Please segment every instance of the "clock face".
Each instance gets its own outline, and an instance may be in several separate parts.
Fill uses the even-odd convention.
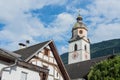
[[[84,31],[80,30],[79,33],[82,34],[83,32]]]
[[[78,53],[76,52],[75,51],[72,55],[72,58],[75,59],[78,57]]]

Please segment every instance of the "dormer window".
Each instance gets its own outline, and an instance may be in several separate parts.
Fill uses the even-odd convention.
[[[44,51],[44,55],[49,56],[50,52],[51,51],[47,48],[45,48]]]

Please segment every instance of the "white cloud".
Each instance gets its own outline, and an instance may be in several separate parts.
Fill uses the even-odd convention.
[[[120,38],[120,24],[118,23],[112,23],[114,24],[111,23],[109,24],[101,24],[97,26],[97,29],[95,29],[94,34],[91,38],[93,41],[94,42],[96,42],[106,40],[118,38]]]
[[[33,37],[38,37],[42,40],[53,39],[57,41],[63,40],[64,36],[65,38],[65,34],[70,28],[70,26],[74,21],[73,17],[70,14],[66,13],[62,13],[58,15],[56,19],[46,27],[43,25],[42,21],[41,21],[36,17],[32,17],[32,15],[28,13],[29,14],[24,14],[30,10],[35,9],[40,9],[45,6],[48,5],[62,5],[67,1],[65,0],[56,0],[52,1],[46,0],[40,1],[42,0],[27,0],[23,1],[19,0],[14,0],[10,1],[6,0],[1,0],[0,3],[0,12],[1,10],[0,17],[0,23],[1,21],[5,23],[5,26],[1,32],[0,30],[0,41],[4,41],[0,46],[7,49],[14,50],[18,48],[17,45],[20,42],[24,42],[26,40],[30,40],[32,44],[33,43],[37,43],[38,41]],[[8,43],[3,43],[5,42],[10,42]]]
[[[88,0],[91,2],[89,4],[89,2],[86,4],[85,5],[87,6],[82,7],[81,5],[85,3],[86,2],[84,1],[79,0],[75,0],[73,1],[68,5],[67,6],[67,10],[70,10],[74,12],[76,16],[76,12],[77,14],[79,9],[81,10],[81,16],[82,14],[84,18],[85,16],[84,21],[88,24],[86,24],[88,28],[89,32],[88,34],[89,34],[90,39],[92,42],[92,43],[101,41],[110,39],[119,38],[120,38],[120,30],[119,32],[120,28],[120,8],[119,3],[120,5],[120,0],[91,0],[93,1]],[[79,8],[78,6],[79,4]],[[90,23],[87,23],[88,22]]]
[[[67,52],[68,52],[68,45],[65,45],[61,47],[61,53],[63,54]]]
[[[59,37],[58,33],[54,32],[57,31],[57,26],[52,29],[51,29],[53,25],[49,27],[45,27],[42,22],[43,21],[41,21],[36,17],[32,17],[31,13],[30,15],[29,12],[30,10],[39,9],[40,9],[45,6],[50,5],[62,5],[66,3],[66,0],[55,0],[51,1],[47,0],[9,0],[11,1],[7,0],[0,0],[0,22],[5,23],[5,26],[1,32],[0,30],[0,41],[7,42],[11,42],[9,43],[4,43],[0,42],[0,47],[3,47],[7,49],[14,50],[18,48],[16,47],[18,42],[23,42],[25,40],[29,39],[32,43],[36,43],[38,41],[33,38],[34,37],[40,37],[42,36],[48,38],[49,34],[53,34],[57,36],[58,37]],[[61,30],[62,28],[59,27],[59,34],[61,31],[61,33],[65,31]],[[63,17],[59,15],[58,18],[58,22],[60,17],[61,18]],[[69,17],[69,15],[67,16],[66,14],[66,17]],[[27,14],[25,13],[26,11],[27,13]],[[67,19],[63,20],[66,21],[66,20]],[[71,20],[70,18],[69,22]],[[67,24],[66,26],[68,26]],[[62,22],[61,23],[62,25]]]
[[[23,17],[25,17],[28,16],[23,13],[33,9],[40,9],[45,6],[50,5],[60,5],[65,4],[66,0],[61,0],[63,1],[59,0],[51,0],[53,1],[45,0],[0,0],[0,12],[1,10],[0,15],[0,20],[4,20],[7,21],[18,19],[18,16],[20,19],[21,15]]]
[[[44,6],[51,5],[61,5],[65,4],[67,0],[55,0],[51,1],[47,0],[0,0],[0,22],[5,23],[5,26],[1,32],[0,30],[0,41],[7,41],[11,43],[5,44],[0,44],[0,47],[3,47],[7,49],[14,50],[18,48],[19,47],[16,47],[18,42],[23,42],[28,39],[33,43],[41,42],[33,38],[35,37],[40,38],[40,40],[54,39],[56,41],[68,41],[71,35],[71,28],[73,25],[75,21],[75,16],[77,16],[78,10],[78,6],[84,2],[81,0],[80,1],[78,0],[70,2],[66,5],[67,9],[67,11],[71,12],[72,14],[67,13],[64,12],[58,15],[55,16],[57,16],[55,20],[49,24],[46,24],[49,26],[45,26],[41,20],[36,17],[33,17],[29,12],[30,10],[39,9],[43,8]],[[87,25],[89,29],[89,32],[90,38],[92,42],[96,42],[108,39],[117,38],[119,38],[120,32],[119,33],[120,27],[119,29],[120,23],[120,15],[119,17],[120,12],[120,8],[119,3],[120,5],[120,0],[95,0],[91,2],[93,3],[87,4],[87,8],[82,8],[81,6],[81,14],[85,17],[84,21],[90,21],[89,25],[88,23]],[[60,49],[62,50],[62,52],[66,51],[67,49],[68,48],[63,45]],[[27,14],[25,13],[26,11],[27,13]],[[114,21],[114,23],[111,22]]]
[[[87,5],[87,9],[83,9],[82,11],[84,16],[88,16],[87,17],[85,21],[90,21],[90,23],[88,25],[90,38],[93,43],[96,42],[97,42],[110,39],[119,38],[120,38],[120,30],[119,32],[120,28],[120,18],[119,13],[120,15],[120,10],[119,10],[120,8],[119,3],[120,5],[120,0],[96,0],[91,4]]]
[[[70,29],[71,26],[74,22],[75,21],[73,17],[71,17],[73,16],[67,13],[62,13],[58,15],[56,20],[51,24],[52,27],[50,28],[53,28],[55,32],[62,33],[60,32],[65,32]]]
[[[120,0],[95,0],[95,3],[94,1],[93,6],[88,6],[91,11],[90,15],[91,14],[94,16],[104,15],[106,17],[113,18],[120,17],[118,16],[120,13],[120,9],[119,11],[120,8],[119,3],[120,5]]]

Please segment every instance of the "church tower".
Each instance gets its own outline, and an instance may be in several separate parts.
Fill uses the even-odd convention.
[[[83,61],[90,60],[90,42],[87,36],[87,32],[88,32],[86,25],[82,22],[83,19],[81,15],[77,15],[79,16],[76,18],[77,21],[74,25],[72,29],[72,36],[70,40],[69,41],[69,51],[68,60],[68,64],[70,64]]]

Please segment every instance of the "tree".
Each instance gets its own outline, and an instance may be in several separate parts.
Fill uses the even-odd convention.
[[[112,59],[105,60],[99,63],[98,63],[92,67],[91,68],[91,69],[88,75],[88,80],[120,80],[120,56],[117,56]]]

